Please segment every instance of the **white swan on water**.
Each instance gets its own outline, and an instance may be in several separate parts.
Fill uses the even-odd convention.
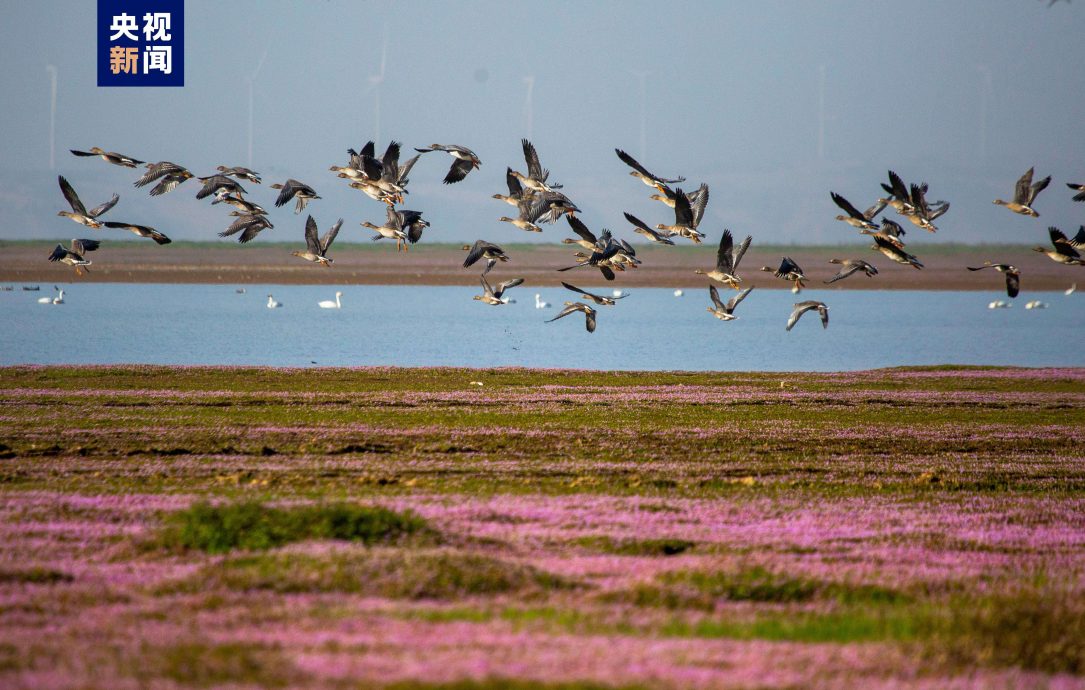
[[[58,295],[51,297],[44,297],[37,299],[38,303],[45,304],[55,304],[57,305],[64,304],[64,292],[62,289],[58,289]]]
[[[335,301],[329,300],[320,301],[317,305],[321,308],[328,309],[340,309],[341,305],[340,298],[342,294],[339,290],[335,294]]]
[[[550,303],[543,301],[540,294],[536,293],[535,296],[535,308],[539,309],[550,308]]]
[[[268,297],[267,308],[272,309],[277,308],[282,306],[282,303],[278,302],[273,297],[269,292]]]

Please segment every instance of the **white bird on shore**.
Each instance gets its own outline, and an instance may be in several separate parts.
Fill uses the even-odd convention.
[[[341,305],[340,298],[343,292],[337,291],[335,294],[335,301],[329,300],[320,301],[317,305],[321,308],[328,309],[340,309]]]
[[[269,292],[268,297],[267,308],[272,309],[282,307],[282,303],[278,302],[273,297]]]
[[[541,309],[550,308],[550,303],[543,301],[540,294],[536,293],[535,296],[535,309]]]

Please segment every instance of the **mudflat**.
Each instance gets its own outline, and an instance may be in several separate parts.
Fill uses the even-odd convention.
[[[339,244],[331,253],[335,265],[324,269],[291,256],[297,244],[256,242],[250,245],[179,242],[164,246],[134,242],[111,242],[90,257],[94,263],[84,275],[78,277],[70,267],[46,261],[55,243],[45,240],[38,242],[0,242],[0,283],[85,282],[272,284],[371,284],[476,285],[481,266],[461,267],[466,254],[458,244],[420,244],[398,253],[393,245]],[[860,273],[831,285],[835,289],[1003,290],[1004,278],[993,270],[970,272],[964,267],[981,265],[984,260],[1015,265],[1022,271],[1021,291],[1062,290],[1079,281],[1085,286],[1085,267],[1059,265],[1025,245],[923,245],[915,241],[907,247],[926,265],[922,270],[896,264],[863,245],[831,246],[751,246],[739,272],[749,286],[785,289],[788,285],[770,273],[757,270],[766,265],[775,269],[785,254],[797,262],[810,279],[807,287],[819,287],[837,272],[830,258],[862,258],[874,264],[881,273],[870,279]],[[495,267],[492,275],[499,278],[519,276],[534,286],[557,286],[563,280],[579,286],[694,288],[709,283],[693,271],[713,269],[717,246],[637,247],[637,256],[644,263],[636,269],[619,273],[616,280],[608,283],[596,269],[586,267],[558,273],[557,268],[575,265],[574,248],[565,245],[500,243],[512,259]]]

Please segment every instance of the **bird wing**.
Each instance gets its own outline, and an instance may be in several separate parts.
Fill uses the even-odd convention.
[[[533,223],[550,210],[550,204],[546,199],[529,197],[521,200],[518,205],[519,213],[519,219]]]
[[[830,280],[824,281],[827,285],[850,276],[856,272],[862,269],[862,265],[857,264],[844,264],[844,267],[834,276]]]
[[[295,180],[289,179],[282,185],[279,194],[275,202],[275,207],[280,207],[288,203],[295,194],[298,188]]]
[[[891,170],[887,172],[890,182],[890,187],[886,190],[898,199],[902,201],[910,201],[909,193],[903,181],[898,174]]]
[[[880,213],[883,211],[888,204],[888,200],[879,200],[863,212],[863,216],[866,220],[871,221]]]
[[[315,255],[319,255],[322,253],[320,243],[318,237],[318,230],[316,222],[311,215],[308,215],[304,231],[304,236],[308,252]]]
[[[640,230],[649,232],[655,234],[645,223],[635,216],[627,212],[626,211],[623,215],[630,223]]]
[[[831,197],[835,204],[847,213],[851,217],[860,220],[869,220],[866,216],[858,211],[858,209],[842,196],[834,192],[830,192]]]
[[[255,238],[264,227],[261,223],[254,223],[246,228],[239,237],[239,243],[246,243]]]
[[[1074,258],[1078,258],[1079,254],[1072,243],[1062,231],[1055,227],[1049,227],[1049,235],[1056,251],[1060,254]]]
[[[784,256],[779,271],[781,275],[787,275],[792,273],[803,274],[802,268],[789,257]]]
[[[539,180],[545,178],[535,147],[528,139],[524,138],[522,141],[522,146],[528,170],[528,177]]]
[[[744,298],[754,289],[751,287],[743,290],[731,298],[726,305],[725,310],[727,313],[731,313]],[[709,286],[713,288],[715,286]]]
[[[661,179],[651,173],[630,155],[624,151],[616,148],[615,151],[618,156],[622,161],[635,170],[645,176],[655,181],[659,181]]]
[[[218,235],[224,237],[232,235],[246,228],[255,222],[257,217],[252,215],[241,215],[230,225],[222,232]]]
[[[561,284],[567,289],[576,293],[586,296],[594,301],[601,299],[598,296],[576,287],[566,282],[562,281]]]
[[[508,167],[506,174],[506,181],[509,191],[509,196],[518,197],[522,195],[523,189],[518,179],[513,174],[511,167]]]
[[[1031,206],[1037,195],[1049,185],[1051,181],[1051,176],[1048,176],[1030,186],[1026,205]]]
[[[596,310],[584,305],[583,309],[586,319],[585,326],[586,324],[586,330],[590,333],[594,332],[596,328]]]
[[[1019,292],[1020,282],[1020,273],[1015,271],[1006,271],[1005,273],[1007,292],[1007,294],[1011,299],[1017,296]]]
[[[829,316],[828,309],[824,304],[818,304],[817,307],[821,320],[824,330],[828,327],[829,320]]]
[[[696,228],[699,224],[702,218],[709,199],[708,185],[702,184],[691,203],[693,218],[692,227]]]
[[[484,291],[484,295],[494,296],[494,292],[493,289],[486,279],[484,275],[480,275],[480,281]]]
[[[150,194],[152,196],[158,196],[169,192],[176,188],[183,180],[181,178],[170,175],[162,179],[156,186],[151,189]]]
[[[1085,247],[1085,226],[1080,226],[1078,231],[1073,238],[1069,239],[1069,242],[1073,247],[1078,248]]]
[[[320,242],[321,255],[326,253],[335,239],[343,223],[343,219],[339,218],[324,235]]]
[[[64,196],[75,213],[81,215],[88,215],[83,204],[69,182],[62,176],[58,176],[59,185]]]
[[[67,256],[69,252],[68,250],[64,248],[62,244],[58,244],[48,258],[49,262],[56,262],[61,260]]]
[[[93,208],[87,215],[91,218],[96,218],[105,213],[116,205],[119,200],[119,194],[114,193],[111,199]]]
[[[732,254],[733,246],[733,237],[729,229],[724,229],[717,253],[716,269],[730,274],[733,269],[733,258]]]
[[[809,310],[815,308],[815,306],[808,302],[804,302],[800,303],[796,303],[786,325],[786,331],[790,331],[804,313]]]
[[[577,305],[581,303],[572,303],[562,309],[555,317],[546,321],[548,323],[555,321],[576,311],[578,311]]]
[[[566,215],[567,222],[575,233],[584,240],[594,243],[598,242],[598,238],[588,229],[584,223],[574,216]]]
[[[524,283],[524,278],[514,278],[498,284],[493,293],[495,297],[500,298],[506,290]]]
[[[675,225],[682,226],[693,227],[694,223],[694,216],[689,199],[680,188],[676,188],[676,192],[674,209],[676,218]]]
[[[421,154],[418,154],[399,166],[398,176],[396,183],[401,186],[405,185],[409,181],[406,179],[410,171],[418,160]]]
[[[86,157],[99,155],[99,154],[91,152],[75,150],[70,150],[71,153],[77,156]]]
[[[717,288],[713,285],[710,285],[709,288],[710,298],[715,306],[716,309],[721,310],[725,310],[725,305],[721,300],[719,296]]]
[[[100,241],[91,239],[72,239],[72,252],[82,255],[88,252],[97,250],[100,245]]]
[[[452,184],[463,180],[473,168],[473,163],[469,160],[459,159],[455,159],[451,166],[443,181],[444,184]]]
[[[1034,168],[1030,167],[1018,180],[1015,187],[1014,200],[1018,204],[1028,205],[1028,198],[1034,172]]]
[[[734,252],[734,257],[732,261],[731,272],[737,270],[739,264],[750,245],[752,240],[752,236],[748,235]]]
[[[483,240],[477,240],[472,246],[462,266],[466,268],[477,262],[482,257],[487,245]]]

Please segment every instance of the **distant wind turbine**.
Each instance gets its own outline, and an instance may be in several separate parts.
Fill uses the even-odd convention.
[[[387,24],[385,24],[383,32],[383,38],[379,74],[369,76],[370,88],[367,92],[371,90],[374,94],[375,110],[375,134],[374,141],[379,144],[380,140],[381,120],[381,86],[385,77],[386,58],[388,43],[388,37]]]
[[[268,53],[268,48],[265,49],[254,71],[248,80],[248,150],[247,165],[250,169],[253,164],[253,137],[254,115],[254,82],[262,68]]]
[[[55,120],[57,96],[57,77],[58,71],[55,65],[46,65],[46,70],[50,74],[51,84],[50,126],[49,145],[49,162],[50,170],[55,170]]]
[[[533,121],[533,90],[535,79],[533,75],[523,77],[523,81],[527,86],[524,107],[524,111],[526,127],[526,138],[532,139]]]
[[[979,136],[979,148],[980,162],[985,164],[987,152],[987,135],[988,115],[989,97],[992,90],[993,77],[991,71],[987,65],[983,64],[976,65],[976,69],[983,75],[983,83],[981,84]]]
[[[647,157],[646,146],[646,78],[652,74],[652,71],[634,70],[627,70],[630,74],[639,79],[640,119],[639,156],[642,161]]]
[[[818,128],[817,153],[819,161],[824,160],[825,146],[825,119],[826,121],[825,109],[826,64],[819,64],[819,82],[818,113],[819,123]]]

